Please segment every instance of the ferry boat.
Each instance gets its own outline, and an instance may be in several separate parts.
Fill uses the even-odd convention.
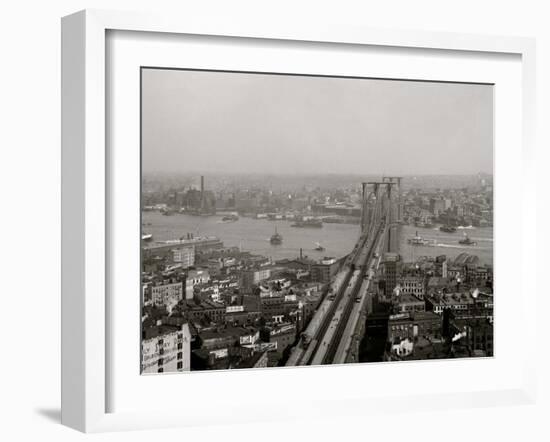
[[[151,234],[144,233],[143,235],[142,233],[141,239],[144,241],[151,241],[153,237],[153,235]]]
[[[238,220],[240,220],[239,219],[238,215],[234,214],[230,214],[222,217],[222,221],[227,222],[234,222]]]
[[[415,235],[413,238],[409,238],[408,241],[409,244],[419,246],[426,246],[433,245],[434,242],[432,240],[426,239],[418,235],[417,231]]]
[[[275,233],[271,236],[270,241],[271,244],[277,245],[282,244],[283,240],[283,236],[278,233],[276,227],[275,229]]]
[[[477,245],[477,242],[471,240],[465,232],[464,237],[462,240],[459,240],[459,244],[464,245]]]
[[[306,228],[321,228],[323,227],[323,223],[321,220],[317,219],[309,219],[307,220],[299,220],[292,224],[291,223],[291,227]]]
[[[168,250],[177,246],[194,246],[196,251],[200,251],[208,249],[222,249],[224,246],[223,242],[216,236],[196,236],[190,233],[186,233],[188,234],[177,239],[157,241],[147,246],[147,249],[152,250]]]
[[[318,242],[317,241],[316,246],[314,250],[319,251],[324,251],[327,249],[323,246]]]
[[[426,222],[416,222],[414,223],[415,227],[426,228],[433,228],[434,226],[434,224],[433,223],[429,221],[424,221]]]

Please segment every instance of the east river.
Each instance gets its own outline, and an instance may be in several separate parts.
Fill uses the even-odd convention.
[[[153,241],[174,240],[191,233],[197,236],[215,236],[220,238],[226,246],[238,246],[243,250],[269,257],[275,260],[298,257],[301,247],[304,255],[316,259],[326,256],[342,257],[351,251],[359,236],[359,225],[349,224],[324,223],[322,228],[301,228],[291,227],[292,221],[257,219],[242,217],[233,222],[223,222],[221,216],[202,217],[182,214],[164,215],[158,212],[147,211],[142,214],[143,232],[153,234]],[[410,261],[423,256],[445,255],[450,258],[454,258],[462,251],[477,255],[482,263],[492,264],[493,248],[493,228],[474,228],[459,230],[453,234],[441,232],[438,228],[425,229],[406,225],[401,227],[400,242],[400,253],[405,261]],[[408,243],[408,239],[415,236],[416,232],[425,239],[433,241],[435,245],[425,246],[413,246]],[[283,236],[283,243],[279,245],[272,245],[269,240],[275,229]],[[476,245],[465,246],[458,243],[465,232]],[[323,251],[313,250],[318,242],[327,250]]]
[[[474,227],[459,229],[454,233],[449,233],[441,232],[438,227],[430,228],[419,228],[407,225],[402,227],[400,239],[400,253],[404,261],[409,262],[416,260],[419,256],[432,256],[445,255],[449,258],[453,258],[463,252],[478,256],[482,264],[493,264],[493,227],[474,228]],[[423,238],[432,241],[435,245],[426,246],[412,245],[408,244],[408,240],[417,234]],[[465,237],[465,233],[476,245],[462,245],[458,242]]]
[[[278,260],[286,258],[296,258],[303,248],[303,255],[314,259],[318,259],[324,256],[344,256],[352,250],[359,234],[359,226],[348,224],[333,224],[325,223],[322,228],[301,228],[291,227],[292,221],[281,220],[273,221],[243,217],[233,222],[223,222],[221,216],[214,216],[202,217],[182,214],[164,215],[158,212],[142,212],[143,231],[153,235],[153,241],[174,240],[191,233],[197,236],[215,236],[221,239],[225,246],[232,246],[241,247],[243,251],[248,251]],[[274,246],[270,242],[270,237],[274,234],[275,230],[283,236],[283,244]],[[318,241],[326,250],[322,252],[314,250]]]

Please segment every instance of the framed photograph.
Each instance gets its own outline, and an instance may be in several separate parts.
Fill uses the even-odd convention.
[[[358,29],[335,26],[293,28],[282,25],[236,22],[221,25],[199,20],[103,11],[83,11],[62,19],[62,176],[62,423],[85,432],[330,416],[362,415],[381,410],[434,409],[533,402],[535,389],[534,320],[526,310],[537,301],[533,278],[529,278],[529,257],[535,244],[533,192],[523,178],[532,166],[534,95],[534,40],[520,38]]]

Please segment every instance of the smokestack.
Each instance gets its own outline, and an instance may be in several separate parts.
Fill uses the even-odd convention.
[[[201,175],[200,194],[200,204],[201,212],[204,207],[204,176]]]
[[[303,256],[303,251],[301,247],[300,249],[300,260],[302,260]]]
[[[398,195],[397,208],[397,212],[398,222],[402,222],[402,198],[401,181],[401,177],[397,177],[398,189]]]

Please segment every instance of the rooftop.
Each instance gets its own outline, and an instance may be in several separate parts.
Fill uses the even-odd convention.
[[[476,302],[476,300],[481,301],[488,300],[492,300],[493,295],[488,293],[479,293],[475,299],[469,291],[465,292],[441,294],[430,296],[430,299],[435,302],[441,304],[453,305],[454,304],[472,304]]]
[[[424,302],[413,295],[411,294],[400,294],[396,299],[396,301],[400,304],[418,303],[422,303],[423,304]]]
[[[201,301],[198,305],[196,302],[188,300],[182,300],[177,306],[183,310],[199,310],[210,309],[214,308],[225,309],[225,304],[209,300]]]
[[[461,252],[455,259],[453,263],[458,265],[473,264],[477,264],[479,260],[479,257],[465,252]]]
[[[389,321],[397,322],[406,321],[415,321],[430,320],[432,319],[437,320],[441,320],[441,316],[433,312],[427,311],[418,311],[416,312],[409,312],[396,314],[389,317]]]
[[[453,278],[447,277],[433,276],[429,278],[428,283],[428,287],[447,286],[456,285],[456,280]]]
[[[145,340],[153,339],[173,333],[181,331],[181,327],[170,325],[162,324],[164,325],[157,325],[143,328],[142,335],[142,339]]]
[[[199,332],[200,337],[205,340],[208,339],[213,339],[232,336],[237,337],[258,333],[255,328],[251,328],[235,327],[228,326],[223,328],[211,329],[203,330]]]
[[[384,261],[390,261],[394,262],[395,261],[399,261],[400,255],[397,253],[392,253],[388,252],[383,254]]]
[[[250,357],[240,361],[235,365],[235,368],[241,368],[239,369],[249,368],[253,368],[264,355],[267,352],[265,351],[261,352],[256,352]]]

